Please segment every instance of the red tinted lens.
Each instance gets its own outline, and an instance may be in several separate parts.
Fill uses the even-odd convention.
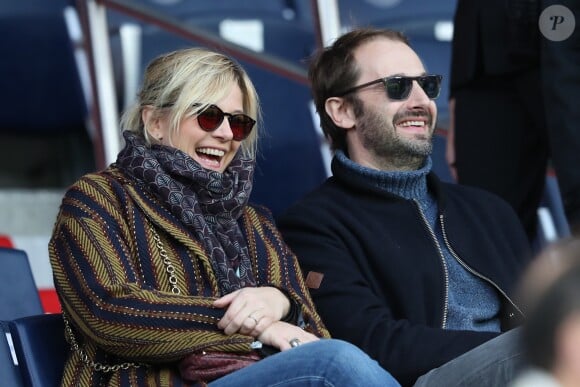
[[[233,114],[225,113],[218,107],[214,105],[210,105],[206,110],[198,114],[197,118],[200,126],[203,130],[210,132],[217,129],[223,123],[224,116],[228,116],[228,121],[235,141],[240,141],[246,138],[250,133],[256,121],[244,114]]]
[[[212,131],[216,129],[222,122],[224,118],[224,113],[215,105],[210,106],[202,112],[197,115],[198,122],[201,128],[206,131]]]
[[[255,121],[250,117],[246,115],[242,114],[237,114],[229,117],[229,122],[233,135],[233,140],[240,141],[246,138],[250,133],[255,123]]]

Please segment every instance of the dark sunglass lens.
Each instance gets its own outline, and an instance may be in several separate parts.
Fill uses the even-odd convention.
[[[396,77],[392,78],[389,78],[386,83],[386,88],[387,94],[390,99],[397,100],[401,100],[407,98],[410,92],[412,84],[412,80],[408,78],[404,77]]]
[[[198,122],[200,126],[203,130],[210,131],[215,130],[222,122],[224,117],[224,113],[216,106],[210,106],[205,110],[198,114]]]
[[[440,78],[436,76],[427,76],[419,79],[419,83],[422,88],[426,94],[430,99],[434,99],[438,97],[440,92]]]
[[[246,115],[242,114],[238,114],[232,116],[229,121],[230,125],[233,135],[233,140],[240,141],[246,138],[250,133],[255,123],[255,121],[250,117]]]

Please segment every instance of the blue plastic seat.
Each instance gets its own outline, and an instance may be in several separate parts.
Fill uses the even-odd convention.
[[[12,339],[8,326],[8,321],[26,316],[43,313],[42,307],[27,255],[25,251],[17,249],[0,247],[0,264],[3,268],[0,273],[0,378],[2,385],[18,387],[23,385],[20,376],[19,369],[13,362],[10,343]]]
[[[11,345],[9,339],[9,337],[4,335],[4,331],[8,331],[8,323],[0,321],[2,337],[0,337],[0,378],[2,382],[2,385],[13,387],[19,387],[24,386],[19,368],[17,366],[14,362]]]
[[[26,316],[43,313],[43,309],[26,252],[22,250],[10,248],[0,248],[0,264],[2,268],[0,271],[0,320],[7,321]]]
[[[42,314],[20,318],[9,322],[9,327],[14,344],[14,348],[18,361],[24,385],[30,387],[55,387],[60,385],[63,371],[68,352],[68,345],[64,336],[64,323],[61,314]]]

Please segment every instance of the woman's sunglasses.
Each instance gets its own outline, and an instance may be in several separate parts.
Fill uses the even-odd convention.
[[[404,100],[408,98],[413,86],[413,81],[416,81],[430,99],[435,99],[440,95],[442,75],[424,75],[422,76],[413,77],[401,76],[395,76],[382,78],[347,89],[347,90],[337,94],[336,96],[340,97],[366,87],[379,83],[383,83],[388,98],[392,100]]]
[[[210,105],[204,110],[198,113],[197,114],[197,120],[199,125],[204,131],[209,132],[216,130],[222,123],[226,116],[233,134],[233,140],[237,141],[241,141],[248,137],[252,130],[256,122],[255,120],[248,116],[240,113],[238,114],[225,113],[220,108],[215,105]]]

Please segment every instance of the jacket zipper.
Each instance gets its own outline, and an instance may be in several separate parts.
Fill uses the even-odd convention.
[[[525,316],[520,309],[511,299],[495,282],[483,275],[479,273],[466,264],[458,255],[451,246],[448,239],[445,225],[444,220],[444,216],[440,213],[439,219],[442,230],[443,238],[446,246],[452,255],[462,267],[472,274],[492,285],[518,312],[521,316]]]
[[[424,224],[430,235],[438,251],[444,274],[444,281],[445,289],[443,313],[441,325],[442,328],[445,329],[447,322],[449,299],[449,278],[448,269],[443,252],[433,229],[428,222],[424,213],[420,205],[417,200],[413,200],[416,205]]]

